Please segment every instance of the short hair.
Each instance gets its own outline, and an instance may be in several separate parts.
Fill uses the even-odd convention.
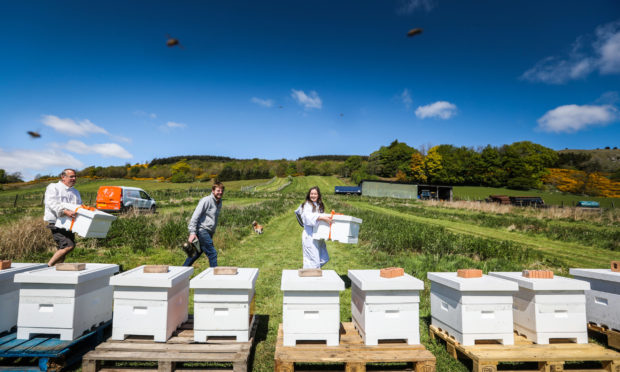
[[[60,176],[61,177],[67,176],[66,172],[69,171],[73,171],[76,176],[77,176],[77,171],[75,169],[69,168],[64,169],[61,173]]]
[[[219,188],[223,191],[225,190],[225,186],[221,182],[217,181],[213,183],[212,187],[212,191],[213,191],[217,188]]]

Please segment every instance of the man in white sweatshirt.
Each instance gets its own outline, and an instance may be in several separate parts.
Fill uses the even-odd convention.
[[[64,169],[61,174],[61,178],[59,182],[47,185],[45,196],[45,204],[44,221],[46,221],[55,241],[57,245],[57,250],[49,261],[47,266],[53,266],[57,263],[64,262],[65,257],[75,246],[75,237],[74,233],[63,228],[59,228],[55,226],[56,220],[64,215],[73,218],[77,215],[74,210],[66,209],[66,204],[81,205],[82,203],[80,193],[73,187],[76,182],[76,171],[73,169]]]

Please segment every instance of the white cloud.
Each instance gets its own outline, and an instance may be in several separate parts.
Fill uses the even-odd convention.
[[[79,168],[83,167],[83,163],[71,155],[63,152],[58,149],[34,150],[16,150],[8,152],[0,149],[0,168],[5,170],[9,173],[20,172],[25,176],[31,173],[49,170],[51,168],[65,167],[74,168]],[[35,175],[32,174],[30,178]]]
[[[80,141],[74,140],[70,140],[67,144],[63,146],[66,150],[72,152],[80,154],[97,154],[101,155],[105,157],[115,157],[125,159],[129,159],[134,156],[126,150],[121,146],[115,143],[110,143],[96,144],[88,145]]]
[[[418,9],[422,9],[426,11],[426,12],[430,12],[435,5],[435,1],[431,0],[401,0],[400,5],[397,11],[398,14],[405,15],[409,15],[413,13]]]
[[[90,134],[109,134],[105,129],[94,124],[91,121],[87,119],[77,122],[72,119],[66,118],[62,118],[52,115],[43,115],[41,122],[45,125],[50,127],[59,132],[71,136],[86,136]]]
[[[572,80],[583,79],[596,70],[603,75],[620,73],[620,20],[597,27],[595,31],[595,37],[593,41],[591,36],[581,36],[574,42],[568,55],[561,57],[547,57],[537,63],[533,67],[522,74],[521,78],[533,82],[541,82],[549,84],[562,84]]]
[[[306,109],[313,109],[311,108],[322,109],[322,101],[317,92],[315,91],[310,91],[308,96],[304,91],[292,89],[291,92],[291,96],[298,104],[302,105]]]
[[[142,117],[147,117],[151,119],[156,119],[157,117],[158,116],[154,113],[149,113],[142,110],[137,110],[133,112],[134,115]]]
[[[186,128],[187,126],[186,124],[174,122],[172,121],[168,121],[166,124],[167,127],[170,128]]]
[[[415,114],[418,117],[422,119],[431,117],[435,117],[443,119],[448,119],[456,115],[457,106],[449,102],[445,101],[438,101],[431,104],[423,106],[420,106],[416,109]]]
[[[251,100],[251,102],[267,108],[272,107],[274,103],[274,101],[270,99],[261,99],[256,97],[252,97]]]
[[[151,119],[156,119],[157,117],[158,116],[154,113],[150,113],[149,116]]]
[[[406,87],[401,94],[400,97],[407,110],[408,110],[411,108],[413,101],[410,94],[409,90]]]
[[[553,132],[558,133],[562,132],[571,133],[584,129],[589,126],[609,124],[618,118],[618,110],[614,107],[610,105],[577,105],[573,104],[558,107],[545,113],[538,121],[538,129],[548,132]]]

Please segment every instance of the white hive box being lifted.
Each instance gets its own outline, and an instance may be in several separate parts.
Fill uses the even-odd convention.
[[[117,217],[107,213],[97,210],[92,211],[84,208],[74,208],[67,208],[76,211],[77,215],[75,219],[68,217],[61,217],[57,219],[55,224],[57,227],[72,231],[82,237],[87,238],[105,238],[112,223]]]
[[[378,341],[382,339],[406,339],[408,344],[420,344],[419,329],[419,291],[424,289],[424,282],[408,274],[391,278],[380,277],[380,270],[348,270],[348,276],[352,281],[351,302],[351,310],[353,322],[362,336],[366,345],[378,345]]]
[[[514,294],[513,303],[513,314],[515,330],[537,344],[549,344],[549,339],[571,339],[578,343],[588,343],[585,298],[585,293],[590,287],[587,282],[558,276],[551,278],[525,278],[521,272],[490,272],[489,275],[499,278],[510,280],[518,284],[520,290]]]
[[[331,227],[329,223],[321,221],[313,228],[313,239],[318,240],[322,239],[336,241],[343,243],[357,244],[359,231],[362,220],[355,217],[343,215],[333,215]],[[325,214],[322,216],[330,216],[330,214]],[[330,227],[331,229],[331,239],[330,236]]]
[[[457,276],[457,272],[430,272],[426,275],[431,282],[431,291],[430,295],[432,324],[448,333],[464,346],[474,345],[476,340],[495,340],[500,342],[504,345],[514,345],[513,329],[512,296],[518,289],[517,283],[484,275],[477,278],[465,278]]]
[[[585,290],[587,321],[600,326],[604,326],[610,329],[620,330],[620,272],[614,272],[609,269],[581,269],[571,268],[570,272],[575,279],[585,281],[590,283],[590,290]]]
[[[334,270],[322,270],[322,276],[299,277],[298,270],[283,270],[282,274],[281,287],[283,294],[283,346],[295,346],[298,340],[325,340],[328,346],[337,346],[339,342],[340,316],[339,292],[344,290],[344,283]]]
[[[110,285],[114,286],[114,311],[112,339],[121,340],[130,335],[153,336],[155,342],[166,342],[179,325],[188,319],[189,283],[189,278],[193,272],[193,267],[169,266],[168,272],[158,273],[152,273],[144,272],[144,265],[110,278]]]
[[[55,267],[50,267],[26,272],[15,275],[15,282],[20,284],[17,339],[27,339],[34,334],[59,334],[61,340],[74,340],[92,327],[108,321],[112,318],[112,302],[113,290],[109,283],[109,278],[119,271],[119,265],[88,263],[83,271],[57,271]]]
[[[224,336],[235,336],[237,342],[247,342],[252,328],[251,322],[253,314],[253,302],[255,291],[255,283],[258,276],[259,270],[255,268],[238,268],[236,274],[230,275],[214,275],[214,268],[208,268],[191,280],[190,287],[194,289],[194,341],[199,342],[207,342],[209,337]]]
[[[48,265],[33,263],[11,263],[10,268],[0,270],[0,333],[10,330],[17,325],[19,301],[19,283],[14,283],[14,277],[16,274],[32,270],[46,267]]]

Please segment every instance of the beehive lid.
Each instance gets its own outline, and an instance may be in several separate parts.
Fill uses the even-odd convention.
[[[545,278],[527,278],[522,276],[522,272],[490,272],[489,275],[499,278],[510,280],[517,283],[521,287],[535,291],[540,290],[589,290],[591,285],[587,282],[555,275],[553,279]]]
[[[110,285],[119,286],[143,287],[172,288],[180,282],[189,278],[193,272],[193,267],[173,266],[169,266],[168,272],[162,273],[145,273],[144,270],[145,265],[143,265],[110,278]]]
[[[348,270],[348,276],[352,282],[362,290],[366,291],[373,290],[424,290],[424,282],[406,273],[401,276],[390,278],[385,278],[380,276],[380,270]]]
[[[259,270],[256,268],[238,268],[236,275],[216,275],[213,268],[208,268],[199,274],[190,281],[190,288],[217,289],[253,289],[258,276]]]
[[[607,281],[620,283],[620,272],[614,272],[609,269],[591,269],[571,268],[569,272],[571,275],[576,276]]]
[[[427,272],[427,278],[432,282],[436,282],[459,291],[475,291],[479,292],[494,291],[518,291],[518,287],[517,283],[483,274],[482,277],[476,278],[468,278],[458,277],[456,272]]]
[[[117,219],[117,217],[115,216],[102,211],[97,210],[93,211],[83,208],[79,208],[76,213],[92,219],[96,218],[98,220],[112,220],[112,221]]]
[[[352,216],[342,215],[334,215],[332,220],[334,221],[347,222],[352,222],[360,224],[362,223],[362,219],[357,218]]]
[[[286,291],[344,291],[344,283],[343,281],[334,270],[323,270],[321,277],[298,277],[298,270],[283,270],[282,273],[281,286],[281,290]]]
[[[2,270],[0,270],[0,281],[10,279],[12,282],[14,275],[19,273],[31,270],[38,268],[44,268],[48,266],[46,264],[32,263],[18,263],[12,262],[10,268]]]
[[[47,267],[26,272],[15,275],[15,282],[28,283],[70,284],[76,284],[81,283],[105,276],[110,276],[119,271],[119,266],[114,264],[109,264],[87,263],[85,270],[79,271],[58,271],[53,267]]]

